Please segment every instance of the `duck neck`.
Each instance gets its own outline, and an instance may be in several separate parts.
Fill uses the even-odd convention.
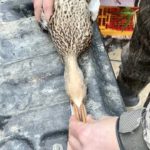
[[[65,79],[66,91],[68,95],[69,96],[71,101],[77,105],[79,107],[80,107],[86,95],[86,86],[84,82],[84,79],[83,74],[81,70],[78,65],[77,58],[76,56],[68,56],[65,60],[65,71],[64,75]]]
[[[68,56],[67,58],[66,56],[65,63],[65,71],[67,71],[67,72],[72,74],[73,72],[77,73],[78,71],[78,69],[80,69],[78,65],[77,58],[76,56]]]

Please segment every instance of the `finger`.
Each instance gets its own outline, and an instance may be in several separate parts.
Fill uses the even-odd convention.
[[[111,117],[109,116],[101,116],[103,117],[99,118],[99,120],[103,120],[108,119]]]
[[[96,122],[95,121],[90,114],[89,116],[88,114],[87,118],[87,122],[90,123]]]
[[[75,115],[72,115],[70,118],[70,122],[74,121],[78,121]]]
[[[34,14],[37,21],[39,22],[40,20],[42,9],[42,0],[33,0],[34,8]]]
[[[73,150],[70,145],[68,141],[67,144],[67,150]]]
[[[70,149],[73,150],[81,150],[82,148],[80,142],[78,141],[79,140],[72,136],[69,136],[69,141],[68,141]]]
[[[53,13],[53,8],[54,0],[43,0],[43,9],[45,16],[45,17],[48,22]]]
[[[78,139],[80,134],[83,130],[85,126],[85,124],[79,121],[74,117],[76,116],[72,116],[69,123],[69,132],[71,136],[73,136]]]
[[[86,118],[88,123],[92,123],[95,122],[95,121],[90,114],[89,116],[88,114],[87,118]],[[70,118],[70,121],[78,121],[76,117],[74,116],[76,115],[72,115]]]

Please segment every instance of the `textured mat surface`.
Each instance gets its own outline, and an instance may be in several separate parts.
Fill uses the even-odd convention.
[[[0,0],[0,150],[66,150],[68,121],[70,114],[70,108],[69,101],[64,89],[63,66],[55,48],[52,43],[49,35],[41,31],[34,18],[32,5],[29,0]],[[110,115],[118,115],[124,111],[124,106],[119,92],[117,87],[115,78],[102,42],[96,24],[93,25],[94,32],[93,41],[91,46],[87,52],[81,56],[79,62],[84,74],[88,88],[88,94],[86,102],[87,112],[91,114],[96,118],[107,114]]]

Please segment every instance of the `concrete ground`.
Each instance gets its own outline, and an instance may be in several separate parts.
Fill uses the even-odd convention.
[[[119,48],[111,52],[109,52],[109,56],[111,61],[112,66],[114,70],[115,76],[117,76],[119,72],[119,67],[121,63],[121,49]],[[131,108],[127,108],[130,110],[135,109],[142,107],[150,91],[150,82],[141,92],[139,95],[140,99],[140,101],[137,106]]]

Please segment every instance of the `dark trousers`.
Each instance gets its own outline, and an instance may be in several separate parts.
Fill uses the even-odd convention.
[[[124,82],[125,86],[132,90],[135,94],[139,94],[139,93],[150,81],[150,0],[142,0],[140,6],[140,10],[138,14],[138,18],[136,26],[130,43],[129,47],[127,48],[122,51],[122,64],[120,68],[119,78],[118,76],[118,78]]]

